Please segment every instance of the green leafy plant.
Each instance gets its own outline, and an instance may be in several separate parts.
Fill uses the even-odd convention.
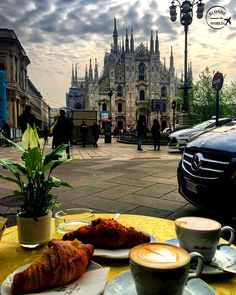
[[[21,205],[20,212],[21,216],[38,218],[40,216],[46,215],[48,211],[59,205],[57,200],[58,196],[49,192],[54,188],[62,186],[67,187],[72,187],[67,183],[62,181],[56,177],[52,176],[52,172],[55,168],[64,163],[71,160],[67,160],[61,159],[65,153],[67,145],[63,144],[57,147],[56,149],[44,156],[45,143],[42,150],[41,149],[36,127],[32,128],[28,124],[28,126],[22,137],[22,146],[19,145],[5,138],[13,147],[22,152],[21,161],[18,162],[5,159],[0,159],[0,165],[9,171],[11,176],[5,175],[0,175],[0,178],[17,184],[19,189],[14,191],[14,195],[21,201]]]

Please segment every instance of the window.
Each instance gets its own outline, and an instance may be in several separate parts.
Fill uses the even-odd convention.
[[[145,80],[145,72],[146,68],[144,63],[140,63],[138,68],[139,72],[139,80]]]
[[[108,104],[104,103],[102,105],[102,111],[107,111],[107,105]]]
[[[123,94],[123,89],[121,85],[118,85],[117,88],[117,96],[122,96]]]
[[[167,87],[166,86],[162,86],[161,89],[161,95],[162,97],[166,97],[167,95]]]
[[[118,103],[118,112],[122,112],[122,103]]]
[[[145,91],[144,90],[140,90],[140,101],[144,101],[145,99]]]

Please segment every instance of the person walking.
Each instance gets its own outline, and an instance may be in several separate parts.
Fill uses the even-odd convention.
[[[2,134],[5,138],[10,140],[10,127],[8,123],[4,120],[3,119],[2,124],[1,130]],[[5,147],[6,146],[10,146],[9,142],[6,140],[4,140]]]
[[[43,133],[44,140],[44,144],[47,144],[48,142],[49,130],[47,125],[45,125],[42,133]]]
[[[155,151],[157,147],[159,151],[160,149],[160,139],[161,135],[160,130],[160,125],[158,120],[156,119],[153,120],[153,126],[152,124],[151,130],[153,138],[154,144],[154,149]]]
[[[82,146],[85,147],[87,142],[88,128],[88,126],[85,120],[83,120],[81,125],[80,126],[80,131],[82,139]]]
[[[69,118],[68,119],[65,115],[65,111],[62,109],[61,111],[60,109],[60,114],[56,121],[52,131],[53,133],[53,144],[54,148],[56,148],[60,145],[63,144],[67,144],[66,151],[68,160],[70,157],[70,147],[69,143],[71,131],[71,126]]]
[[[93,143],[94,147],[98,148],[97,142],[99,138],[100,130],[100,128],[96,121],[95,121],[92,127],[91,126],[91,131],[93,138]]]
[[[141,151],[143,150],[142,147],[143,142],[146,130],[146,127],[143,121],[144,120],[138,119],[137,123],[137,127],[136,127],[138,135],[138,143],[137,150]]]
[[[31,109],[32,110],[30,105],[26,105],[24,111],[19,117],[19,125],[23,135],[24,131],[27,129],[27,125],[28,123],[31,127],[32,128],[37,127],[38,123],[38,121],[35,115],[31,113]]]

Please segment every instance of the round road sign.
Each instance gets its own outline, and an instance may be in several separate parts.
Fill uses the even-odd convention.
[[[214,76],[212,82],[212,87],[216,90],[218,91],[219,90],[222,88],[224,79],[222,73],[221,73],[217,71]]]

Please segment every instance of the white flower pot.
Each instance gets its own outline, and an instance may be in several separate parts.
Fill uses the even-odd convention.
[[[37,248],[44,245],[45,244],[50,240],[51,230],[51,224],[52,212],[50,211],[47,215],[39,217],[35,219],[28,217],[22,217],[19,212],[17,215],[18,239],[21,246],[27,248]]]

